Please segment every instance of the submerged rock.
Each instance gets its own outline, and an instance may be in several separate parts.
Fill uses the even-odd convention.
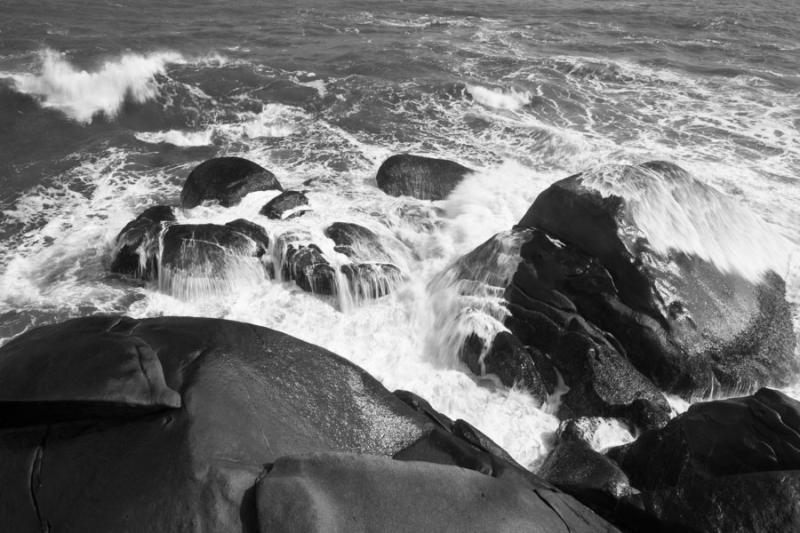
[[[765,259],[758,256],[760,241],[767,238],[745,225],[755,225],[759,222],[721,193],[702,183],[680,168],[668,163],[653,162],[638,166],[612,166],[560,180],[541,194],[518,225],[538,228],[586,254],[605,275],[601,287],[565,279],[554,287],[574,303],[580,315],[617,339],[634,365],[663,389],[685,395],[709,393],[713,390],[749,390],[768,383],[787,384],[800,369],[794,350],[795,338],[783,280],[771,270],[757,272],[754,266]],[[740,253],[756,254],[748,264],[735,263],[727,257],[744,246]],[[687,206],[694,206],[703,212],[692,213]]]
[[[169,227],[163,235],[159,282],[160,288],[166,292],[181,297],[201,296],[228,290],[229,286],[245,278],[254,283],[264,279],[266,273],[264,264],[258,259],[265,255],[269,245],[269,239],[262,227],[242,218],[224,225],[208,224],[176,224]]]
[[[262,257],[268,248],[268,238],[261,227],[247,221],[239,220],[224,225],[210,224],[176,224],[169,227],[163,237],[162,267],[177,271],[187,271],[208,276],[221,275],[229,260],[236,257]]]
[[[245,195],[255,191],[274,190],[283,190],[281,185],[273,174],[256,163],[240,157],[220,157],[207,160],[194,168],[187,178],[181,193],[181,207],[186,208],[192,208],[207,200],[216,200],[223,206],[228,207],[237,205]]]
[[[155,206],[147,209],[122,229],[116,238],[112,258],[110,271],[146,280],[156,278],[158,274],[158,258],[161,234],[166,226],[176,221],[172,208],[168,206]]]
[[[283,279],[295,281],[303,290],[322,295],[336,295],[338,288],[338,283],[336,277],[336,271],[317,245],[309,242],[309,236],[295,233],[286,233],[277,238],[276,246],[280,259],[280,269]]]
[[[405,195],[425,200],[441,200],[448,196],[463,179],[468,174],[474,171],[466,167],[451,161],[407,154],[400,154],[389,157],[380,167],[377,174],[377,186],[386,193],[395,196]]]
[[[658,519],[665,531],[792,531],[800,529],[800,500],[797,496],[800,485],[800,403],[775,390],[761,389],[753,396],[694,404],[687,412],[676,417],[665,428],[646,432],[631,444],[611,449],[608,453],[625,471],[634,487],[643,492],[636,500],[649,515]]]
[[[391,264],[365,263],[343,264],[339,269],[347,281],[351,294],[358,300],[373,299],[380,298],[390,293],[405,278],[399,268]]]
[[[377,234],[365,227],[352,223],[336,222],[325,229],[325,235],[334,241],[335,245],[334,250],[345,255],[355,261],[390,261],[391,258],[381,243]]]
[[[122,317],[89,317],[29,331],[0,348],[0,414],[0,468],[3,487],[0,523],[11,531],[225,531],[295,531],[300,524],[326,532],[331,521],[355,519],[367,530],[383,530],[390,525],[413,528],[423,522],[423,514],[403,518],[401,511],[428,508],[446,513],[480,504],[480,520],[499,520],[493,530],[504,531],[518,525],[533,532],[544,523],[554,531],[615,531],[612,527],[573,499],[530,474],[444,429],[409,407],[362,370],[330,352],[267,328],[216,319],[163,317],[139,320]],[[424,462],[398,463],[389,457],[402,457]],[[407,487],[429,487],[423,494]],[[437,517],[424,518],[435,526]]]
[[[260,214],[266,216],[271,219],[285,219],[297,217],[306,213],[310,208],[307,207],[309,202],[307,197],[303,191],[285,191],[266,203],[260,210]]]

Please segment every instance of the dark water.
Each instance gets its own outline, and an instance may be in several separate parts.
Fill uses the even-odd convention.
[[[750,241],[776,243],[790,259],[776,266],[789,278],[791,298],[800,299],[797,278],[800,238],[800,3],[770,1],[623,1],[399,2],[133,1],[3,0],[0,11],[0,342],[34,325],[94,312],[223,316],[272,326],[331,348],[365,366],[388,384],[416,390],[453,415],[469,417],[528,462],[541,454],[541,443],[525,444],[519,434],[499,434],[508,419],[529,433],[549,429],[555,420],[513,393],[486,392],[448,365],[450,345],[430,341],[426,283],[451,260],[499,230],[509,229],[543,187],[562,176],[599,164],[664,159],[678,163],[729,195],[770,225],[742,230]],[[320,220],[347,219],[378,228],[407,247],[406,267],[416,275],[396,297],[345,313],[287,286],[245,286],[213,301],[183,301],[148,286],[132,286],[107,274],[109,246],[121,226],[155,202],[175,202],[188,171],[201,160],[222,154],[246,156],[273,170],[286,187],[306,186]],[[374,173],[383,159],[402,150],[452,158],[482,171],[441,204],[387,198],[375,188]],[[227,220],[233,216],[210,207],[183,214],[186,220]],[[773,260],[768,246],[727,259],[742,264]],[[262,202],[258,197],[235,212],[252,219]]]

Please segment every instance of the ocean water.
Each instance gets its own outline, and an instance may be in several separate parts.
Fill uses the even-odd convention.
[[[549,183],[575,172],[610,164],[663,159],[682,165],[708,186],[725,192],[725,200],[710,206],[701,193],[654,195],[639,203],[638,214],[656,246],[690,249],[726,268],[752,275],[769,266],[787,278],[790,299],[800,302],[800,82],[800,4],[773,1],[575,1],[300,1],[2,0],[0,14],[0,343],[34,326],[92,313],[122,313],[137,317],[173,314],[233,318],[272,327],[325,347],[358,363],[389,387],[416,391],[444,413],[469,420],[533,469],[547,451],[558,423],[552,414],[557,397],[541,406],[525,393],[473,377],[459,362],[455,350],[466,329],[495,332],[504,311],[496,294],[466,304],[442,288],[442,274],[452,262],[497,232],[508,230]],[[245,156],[273,171],[285,187],[307,189],[313,214],[289,221],[269,221],[257,211],[275,192],[253,193],[232,209],[206,205],[178,213],[182,221],[223,223],[242,216],[261,224],[273,235],[300,229],[323,247],[331,245],[320,232],[333,221],[357,222],[376,231],[396,262],[409,276],[392,295],[376,301],[358,302],[321,298],[243,268],[220,287],[174,292],[154,284],[135,284],[108,273],[113,238],[127,222],[150,205],[177,202],[184,179],[196,163],[217,155]],[[438,202],[389,197],[376,188],[375,172],[386,156],[405,151],[453,159],[478,170],[445,200]],[[600,447],[631,439],[622,426],[609,428]]]

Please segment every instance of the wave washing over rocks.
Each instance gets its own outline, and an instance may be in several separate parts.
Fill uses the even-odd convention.
[[[725,210],[708,216],[722,226],[753,221],[730,200],[673,163],[654,161],[632,166],[602,167],[559,180],[541,193],[519,221],[448,265],[428,284],[426,303],[439,353],[458,356],[442,362],[488,389],[509,387],[539,406],[548,405],[560,422],[553,447],[531,471],[471,423],[449,418],[413,392],[388,390],[361,368],[323,349],[270,329],[220,319],[89,317],[33,329],[0,347],[0,467],[10,502],[2,518],[16,530],[61,529],[120,531],[132,528],[268,531],[330,530],[677,531],[774,530],[796,522],[800,459],[800,403],[770,387],[793,384],[800,370],[785,283],[773,263],[734,268],[739,250],[703,240],[711,231],[705,221],[688,222],[677,210],[671,243],[653,231],[648,205],[689,196]],[[413,275],[406,244],[386,230],[320,217],[309,191],[286,189],[271,171],[242,157],[218,157],[206,161],[189,172],[177,205],[151,205],[123,227],[111,244],[107,266],[124,283],[145,283],[178,300],[195,301],[291,283],[341,313],[390,296]],[[375,183],[388,197],[449,198],[475,171],[448,160],[399,153],[379,167]],[[665,392],[688,400],[721,392],[738,398],[697,403],[675,418]],[[637,437],[610,449],[607,433],[618,434],[624,427]]]
[[[212,0],[191,7],[167,0],[114,3],[86,0],[82,10],[67,1],[0,2],[0,344],[0,531],[319,531],[763,532],[800,530],[800,187],[800,139],[797,135],[797,6],[783,3],[607,2],[371,2],[340,0],[280,7]]]

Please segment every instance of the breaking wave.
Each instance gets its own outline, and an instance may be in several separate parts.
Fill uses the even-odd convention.
[[[110,118],[116,117],[127,98],[136,103],[143,103],[156,97],[160,93],[156,75],[164,75],[168,64],[185,62],[183,56],[175,52],[158,52],[145,55],[137,54],[127,54],[108,60],[92,71],[83,70],[68,61],[62,53],[49,49],[39,52],[40,68],[37,74],[24,73],[11,75],[16,91],[36,97],[41,100],[43,106],[60,110],[72,119],[82,123],[90,123],[98,113]]]

